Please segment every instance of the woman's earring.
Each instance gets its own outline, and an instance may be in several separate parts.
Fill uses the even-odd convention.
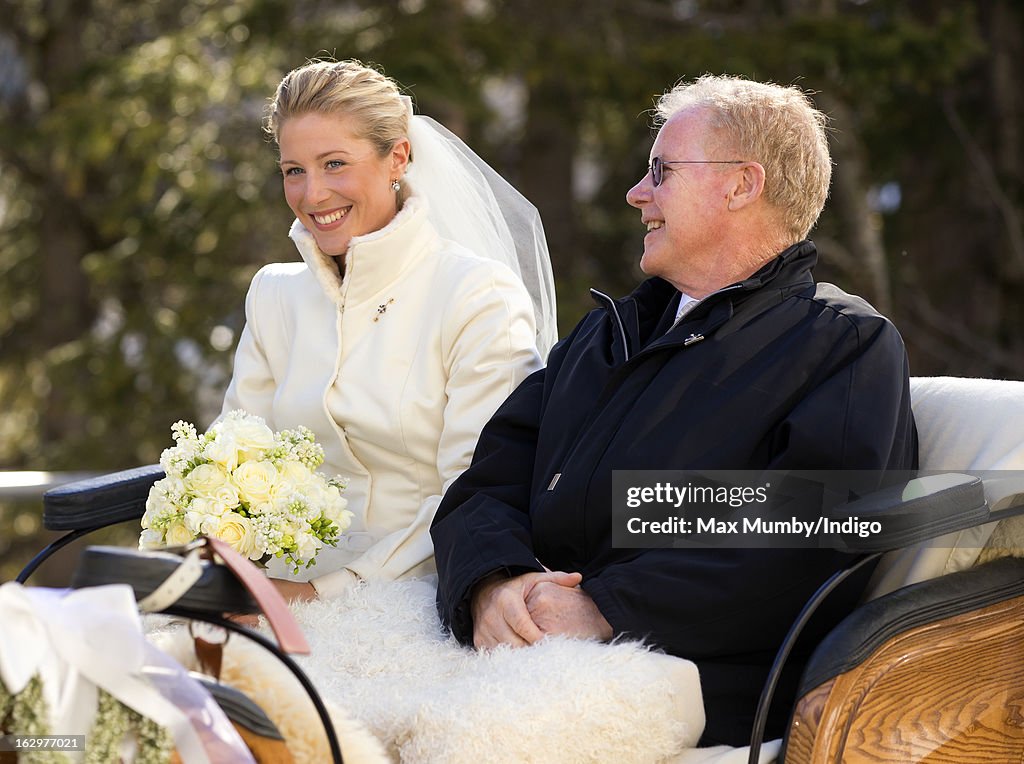
[[[401,189],[400,181],[396,178],[392,183],[392,188],[396,193],[400,191]]]

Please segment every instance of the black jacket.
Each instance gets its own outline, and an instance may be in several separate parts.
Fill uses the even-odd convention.
[[[792,620],[810,595],[846,558],[829,550],[669,549],[646,550],[611,548],[611,471],[669,469],[911,469],[917,467],[917,438],[910,407],[908,366],[903,342],[893,325],[864,301],[827,284],[814,284],[810,271],[817,258],[812,242],[792,246],[749,279],[707,298],[671,329],[679,292],[659,278],[646,281],[630,296],[617,302],[595,292],[599,303],[551,353],[547,368],[528,377],[500,408],[482,432],[471,467],[448,489],[431,528],[439,576],[438,607],[443,622],[465,643],[473,642],[468,594],[474,583],[497,569],[513,574],[543,569],[582,572],[584,588],[617,633],[643,638],[672,654],[693,660],[699,666],[708,722],[702,742],[739,744],[749,740],[750,722],[766,671]],[[850,587],[819,620],[819,633],[833,624],[858,594]],[[780,735],[782,716],[774,717],[772,733]],[[795,683],[800,654],[787,681]]]

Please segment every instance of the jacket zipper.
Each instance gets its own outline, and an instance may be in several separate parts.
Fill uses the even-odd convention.
[[[617,303],[608,295],[591,287],[590,293],[601,300],[614,316],[623,345],[625,358],[624,363],[632,359],[629,350],[629,344],[623,321],[618,311]],[[702,333],[692,333],[680,343],[682,347],[689,347],[706,339],[706,335]],[[553,492],[564,473],[564,467],[553,474],[545,492]],[[707,296],[718,295],[743,289],[742,284],[732,284]],[[573,454],[581,447],[578,438],[561,464],[571,464]],[[718,329],[723,322],[721,321],[706,329],[709,333]],[[594,422],[590,419],[583,429],[586,430]],[[657,351],[671,345],[665,345]]]
[[[628,340],[622,319],[617,310],[617,306],[610,296],[598,290],[591,288],[591,294],[598,297],[604,302],[607,309],[614,315],[620,338],[622,342],[624,355],[624,364],[630,360],[629,344]],[[553,492],[557,485],[563,474],[562,470],[554,473],[546,489],[546,492]],[[569,453],[569,457],[579,448],[579,441],[572,448]]]
[[[340,291],[339,300],[335,305],[335,310],[337,341],[337,351],[333,371],[329,383],[322,393],[321,404],[324,412],[347,452],[354,457],[348,444],[346,428],[339,424],[330,413],[327,401],[328,394],[338,381],[344,348],[343,343],[343,328],[345,307],[348,289],[351,281],[343,276],[343,282],[344,289]],[[346,257],[346,269],[351,269],[351,258]],[[347,270],[346,275],[350,275],[351,271]]]
[[[590,289],[592,294],[601,298],[606,303],[606,307],[611,311],[615,318],[624,349],[625,361],[630,360],[630,353],[628,339],[621,317],[617,309],[617,305],[613,299],[606,294],[595,289]]]
[[[602,300],[606,307],[614,317],[624,349],[624,364],[630,361],[632,357],[629,348],[629,343],[622,318],[618,311],[617,303],[608,295],[596,289],[591,288],[591,293]],[[703,333],[692,333],[682,341],[682,347],[688,347],[707,339]],[[550,482],[547,487],[546,492],[553,492],[563,474],[564,470],[554,473]],[[716,294],[732,291],[741,288],[737,285],[733,285],[720,290]],[[569,452],[569,457],[573,455],[579,446],[578,441]],[[572,458],[568,458],[563,463],[570,463]],[[592,423],[588,422],[587,427]]]
[[[608,295],[592,288],[591,293],[602,300],[607,308],[615,318],[615,321],[623,347],[624,358],[623,364],[627,363],[631,358],[629,341],[625,330],[624,323],[618,311],[616,302]],[[545,492],[553,492],[562,476],[564,471],[554,472]],[[564,463],[571,463],[571,457],[580,446],[578,439],[569,452],[568,457]],[[592,424],[592,420],[587,423],[584,430]]]

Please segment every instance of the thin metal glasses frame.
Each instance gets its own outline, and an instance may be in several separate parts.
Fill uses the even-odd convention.
[[[648,169],[651,174],[654,187],[660,186],[664,179],[664,171],[667,166],[678,164],[743,164],[747,160],[665,160],[657,156],[652,158]]]

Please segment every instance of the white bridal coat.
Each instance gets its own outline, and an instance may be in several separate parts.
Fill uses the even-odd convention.
[[[275,560],[271,565],[271,575],[310,580],[323,598],[337,596],[359,579],[390,580],[434,573],[433,552],[428,530],[444,489],[469,465],[480,430],[512,390],[541,364],[535,345],[535,320],[529,296],[516,275],[506,267],[439,237],[428,220],[425,201],[413,195],[384,229],[351,239],[342,280],[333,261],[319,250],[311,234],[296,220],[289,232],[305,263],[268,264],[254,276],[245,302],[246,323],[236,352],[233,377],[224,401],[224,412],[239,408],[262,417],[273,430],[309,426],[326,453],[321,472],[351,479],[345,495],[355,519],[336,549],[324,548],[313,567],[293,577]]]

